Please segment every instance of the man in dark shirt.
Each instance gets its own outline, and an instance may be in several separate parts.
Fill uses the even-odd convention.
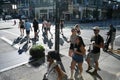
[[[35,40],[38,36],[38,31],[37,33],[39,26],[39,24],[35,18],[33,22],[34,34],[34,35]]]
[[[109,45],[111,42],[111,48],[113,51],[113,44],[115,39],[116,33],[116,27],[115,29],[111,23],[109,27],[110,27],[110,28],[107,34],[108,36],[108,40],[106,46],[106,50],[108,50]]]
[[[87,68],[86,72],[89,72],[90,69],[92,69],[90,65],[90,61],[91,63],[90,58],[92,58],[95,64],[95,71],[94,69],[93,73],[97,74],[97,72],[99,65],[98,61],[100,56],[100,48],[103,48],[104,46],[104,41],[102,36],[100,35],[99,34],[100,29],[99,28],[98,26],[95,26],[93,29],[95,35],[91,38],[92,46],[93,49],[91,51],[88,55],[86,60],[88,64],[88,70]]]

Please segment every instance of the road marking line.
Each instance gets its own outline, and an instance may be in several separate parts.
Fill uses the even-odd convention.
[[[15,65],[2,69],[0,71],[1,72],[12,69],[16,67],[20,66],[29,62],[30,61],[28,61]]]
[[[20,36],[18,34],[11,32],[7,30],[2,30],[5,32],[11,34],[15,36]]]
[[[0,37],[0,38],[12,46],[17,49],[19,49],[19,45],[15,44],[15,45],[12,44],[14,43],[10,40],[4,37]]]

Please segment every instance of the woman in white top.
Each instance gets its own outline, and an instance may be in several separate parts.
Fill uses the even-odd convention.
[[[56,51],[49,51],[47,57],[47,61],[49,62],[47,71],[48,77],[47,75],[48,80],[66,80],[66,75],[64,71],[63,72],[59,65],[55,62],[56,56]]]

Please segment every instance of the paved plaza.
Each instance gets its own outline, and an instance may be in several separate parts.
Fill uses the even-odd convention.
[[[1,42],[0,48],[1,46],[0,53],[0,80],[42,80],[43,76],[46,71],[47,67],[47,60],[45,63],[41,64],[39,60],[34,62],[29,62],[30,60],[29,50],[23,51],[20,55],[18,51],[21,49],[21,51],[26,42],[19,42],[14,45],[12,45],[14,41],[14,40],[18,38],[20,34],[18,27],[18,22],[14,27],[13,24],[13,20],[10,20],[10,21],[3,22],[5,21],[0,21],[0,44]],[[97,75],[94,75],[90,73],[85,72],[86,68],[87,70],[87,65],[86,61],[84,61],[83,66],[83,79],[86,80],[120,80],[120,66],[119,68],[120,62],[120,54],[116,51],[119,47],[120,49],[120,41],[119,43],[120,35],[119,30],[117,30],[117,33],[115,42],[114,53],[109,52],[107,53],[102,51],[101,54],[100,60],[99,60],[101,72],[99,70]],[[65,41],[70,38],[71,33],[71,29],[74,24],[66,24],[66,26],[63,31],[64,31],[64,36],[60,34],[60,52],[63,65],[68,76],[69,78],[70,74],[70,69],[71,57],[68,56],[69,45],[70,44]],[[50,35],[49,34],[48,39],[45,39],[42,34],[41,28],[41,24],[39,24],[40,26],[39,41],[36,42],[36,44],[40,44],[44,46],[46,55],[47,55],[47,52],[51,50],[54,50],[55,42],[55,27],[53,26],[51,27],[51,31],[54,36],[52,40]],[[82,26],[81,33],[82,33],[81,35],[83,38],[86,45],[86,49],[88,49],[88,45],[90,44],[90,38],[94,32],[91,30],[92,26],[88,28],[83,28]],[[105,40],[106,38],[106,32],[108,31],[107,28],[102,29],[100,33],[104,38]],[[75,76],[75,80],[80,80],[82,79],[78,79],[76,76],[79,73],[75,72]],[[32,38],[34,37],[34,33],[32,31],[30,37]],[[32,43],[31,43],[27,46],[31,46],[34,44]],[[89,24],[88,26],[90,26]]]

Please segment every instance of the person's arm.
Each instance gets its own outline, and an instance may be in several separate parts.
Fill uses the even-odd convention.
[[[86,54],[86,50],[84,46],[82,45],[80,48],[81,52],[76,51],[74,52],[81,55],[85,55]]]
[[[100,48],[103,48],[104,46],[104,41],[102,37],[100,43],[101,44],[97,44],[93,43],[93,46]]]
[[[62,73],[60,67],[57,65],[55,68],[55,69],[58,74],[58,76],[57,80],[62,80]]]
[[[30,23],[30,28],[32,32],[32,27]]]
[[[100,48],[103,48],[103,44],[101,42],[99,45],[94,43],[93,42],[93,46]]]
[[[20,28],[20,23],[19,21],[18,28]]]

